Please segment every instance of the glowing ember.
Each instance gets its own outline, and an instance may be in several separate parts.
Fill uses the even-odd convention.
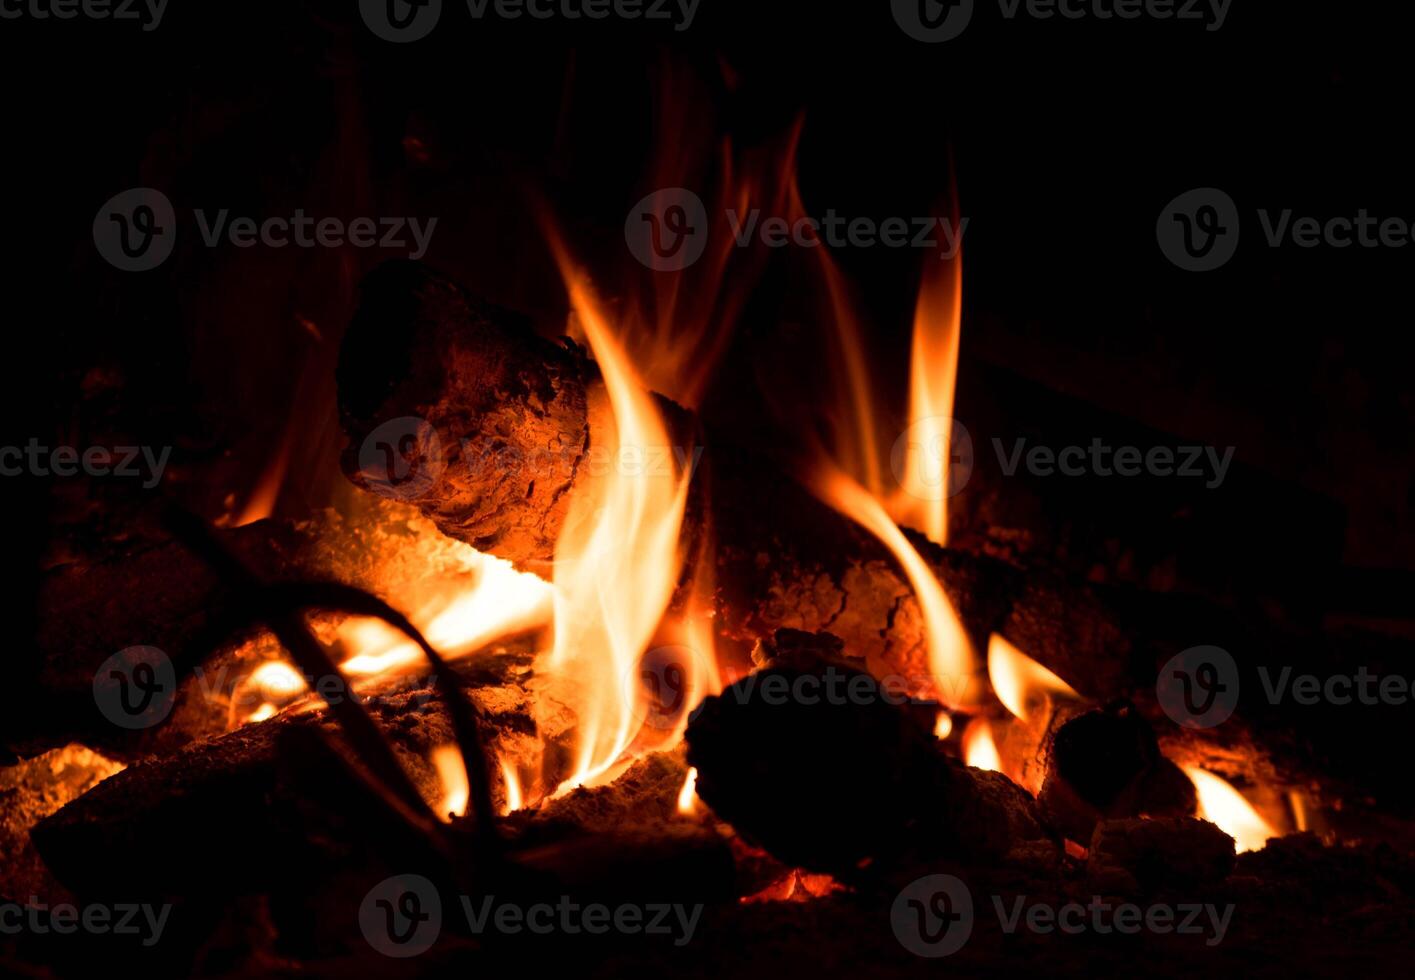
[[[434,749],[431,755],[431,761],[437,772],[442,790],[441,800],[436,809],[439,816],[446,819],[463,814],[468,803],[469,791],[465,768],[460,751],[455,745],[443,745]]]
[[[964,760],[970,766],[981,769],[996,771],[1002,771],[1001,759],[994,739],[990,723],[984,718],[974,718],[965,729],[962,738],[962,745]]]
[[[1080,696],[1055,674],[1027,656],[1001,636],[994,634],[989,638],[988,657],[988,671],[990,680],[997,697],[1014,717],[1028,721],[1037,709],[1048,704],[1053,696],[1081,701]]]
[[[1261,849],[1270,838],[1277,836],[1277,832],[1234,787],[1221,778],[1198,767],[1183,767],[1186,773],[1194,784],[1199,798],[1199,815],[1215,824],[1234,839],[1238,853]]]

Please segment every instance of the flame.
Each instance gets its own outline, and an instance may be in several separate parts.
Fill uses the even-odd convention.
[[[577,714],[574,772],[556,792],[614,777],[627,760],[624,756],[639,728],[635,723],[642,706],[636,663],[654,635],[673,594],[682,562],[678,541],[691,473],[672,456],[668,429],[582,273],[575,269],[555,235],[551,243],[568,289],[572,309],[598,364],[613,417],[613,432],[604,434],[613,460],[628,450],[647,458],[667,453],[671,476],[611,465],[602,480],[576,494],[557,544],[554,587],[555,641],[544,663],[559,688],[575,687],[570,697]]]
[[[948,532],[947,511],[953,431],[952,421],[961,331],[961,251],[946,263],[926,265],[916,304],[911,353],[908,425],[900,487],[891,501],[891,514],[899,523],[914,526],[938,545],[946,545]]]
[[[977,768],[1002,772],[1001,758],[995,742],[990,724],[987,719],[979,717],[972,720],[965,729],[962,738],[962,746],[964,759],[967,764]]]
[[[1221,778],[1199,767],[1185,766],[1184,770],[1195,786],[1199,801],[1199,815],[1215,824],[1234,839],[1236,848],[1239,853],[1261,849],[1270,838],[1277,836],[1277,832],[1234,787]]]
[[[880,500],[851,478],[828,464],[821,464],[811,485],[819,497],[875,535],[890,551],[903,568],[922,610],[925,625],[929,668],[940,699],[950,709],[975,703],[977,682],[971,644],[959,618],[933,571],[888,514]]]
[[[501,812],[502,816],[523,808],[524,804],[518,771],[514,764],[507,757],[502,756],[500,760],[500,766],[506,790],[506,802]]]
[[[1080,695],[1055,674],[1023,653],[1000,635],[992,634],[989,640],[987,664],[990,681],[998,698],[1013,716],[1025,720],[1030,720],[1036,709],[1048,703],[1052,696],[1081,700]]]
[[[942,710],[938,712],[934,728],[935,737],[941,740],[946,740],[951,735],[954,726],[952,716],[946,711]]]
[[[677,798],[676,808],[678,813],[688,816],[694,815],[697,810],[697,798],[695,789],[698,776],[698,771],[695,766],[688,770],[687,775]]]
[[[436,811],[440,817],[446,820],[464,813],[469,799],[469,789],[466,772],[461,753],[456,745],[449,744],[435,747],[431,754],[431,760],[440,781],[442,795]]]
[[[552,588],[535,575],[517,571],[508,561],[482,554],[462,544],[478,571],[475,586],[430,599],[413,619],[430,643],[449,659],[457,659],[485,646],[490,641],[548,621],[552,606]],[[355,616],[344,623],[337,636],[346,647],[359,652],[342,662],[343,670],[357,677],[378,676],[422,665],[422,652],[411,640],[381,620]]]

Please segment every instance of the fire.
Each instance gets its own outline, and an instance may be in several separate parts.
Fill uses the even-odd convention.
[[[814,491],[825,501],[875,535],[890,551],[903,568],[922,610],[927,634],[927,652],[930,671],[940,699],[950,709],[975,703],[977,681],[971,644],[959,618],[933,571],[888,514],[882,502],[845,474],[827,465],[822,465],[813,484]]]
[[[946,711],[940,710],[937,715],[934,728],[934,736],[940,740],[946,740],[951,735],[954,726],[952,716]]]
[[[1241,853],[1261,849],[1270,838],[1277,836],[1277,832],[1234,787],[1221,778],[1201,768],[1186,765],[1184,770],[1194,784],[1199,798],[1199,815],[1215,824],[1234,839],[1237,851]]]
[[[449,744],[436,747],[431,754],[431,761],[438,775],[442,791],[441,800],[436,809],[437,814],[444,819],[462,815],[465,811],[469,797],[469,788],[465,769],[460,750],[454,745]]]
[[[519,776],[516,766],[506,757],[502,756],[500,766],[506,789],[506,801],[501,814],[503,816],[523,808],[524,803]]]
[[[697,798],[695,790],[698,774],[696,767],[689,769],[683,785],[678,795],[676,807],[679,814],[691,816],[697,812]]]
[[[1027,656],[1000,635],[992,634],[989,639],[988,656],[988,674],[997,697],[1014,717],[1028,721],[1037,709],[1047,704],[1053,696],[1081,701],[1080,695],[1055,674]]]
[[[606,435],[611,460],[668,453],[670,476],[612,464],[601,482],[576,495],[556,547],[554,648],[544,660],[557,693],[577,713],[576,750],[573,773],[556,792],[613,778],[627,761],[626,752],[638,731],[642,706],[637,663],[652,639],[672,597],[683,559],[678,544],[691,472],[673,458],[667,427],[584,277],[571,263],[556,239],[552,239],[575,315],[600,368],[615,430]]]
[[[993,736],[991,726],[987,719],[979,717],[972,720],[965,729],[962,738],[962,744],[964,760],[970,766],[982,769],[1002,772],[1002,765],[1000,755]]]
[[[950,465],[954,451],[952,419],[961,331],[961,260],[957,254],[942,266],[927,264],[917,299],[911,351],[908,427],[904,441],[900,490],[891,501],[892,516],[900,523],[915,527],[939,545],[946,544],[948,531],[947,512],[950,484]]]

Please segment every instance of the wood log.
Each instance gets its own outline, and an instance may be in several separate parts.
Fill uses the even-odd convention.
[[[354,483],[377,492],[390,492],[386,458],[368,454],[382,427],[407,416],[425,421],[437,440],[412,440],[401,466],[435,476],[398,491],[446,532],[527,568],[544,568],[564,521],[566,499],[595,479],[592,450],[603,445],[609,417],[599,373],[581,349],[540,339],[523,320],[481,304],[454,283],[414,262],[380,266],[363,283],[362,303],[347,334],[339,367],[340,414],[350,442],[342,463]],[[1239,783],[1302,786],[1341,780],[1339,773],[1312,764],[1347,747],[1351,725],[1304,727],[1301,718],[1248,703],[1228,724],[1202,732],[1179,728],[1164,717],[1154,695],[1159,668],[1177,652],[1202,643],[1225,647],[1244,667],[1247,690],[1258,691],[1254,664],[1291,662],[1295,650],[1327,671],[1361,663],[1312,634],[1297,635],[1194,597],[1096,585],[1043,565],[1024,568],[977,554],[938,547],[906,530],[942,584],[978,651],[997,632],[1097,703],[1128,697],[1159,730],[1165,747],[1192,762],[1209,762]],[[850,520],[822,504],[768,460],[710,439],[684,410],[660,398],[673,437],[688,457],[701,439],[705,443],[683,531],[690,546],[712,531],[719,633],[746,646],[780,628],[829,631],[845,640],[846,654],[877,678],[904,678],[921,698],[938,695],[929,674],[924,620],[908,582],[887,550]]]
[[[779,631],[764,659],[770,664],[705,701],[687,728],[688,763],[698,769],[697,794],[744,837],[785,863],[850,881],[943,857],[986,863],[1002,860],[1013,850],[1047,840],[1030,796],[1002,775],[962,766],[944,754],[933,734],[869,676],[840,659],[840,641],[830,635]]]

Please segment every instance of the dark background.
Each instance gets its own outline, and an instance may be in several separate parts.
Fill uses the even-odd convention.
[[[175,255],[153,273],[119,273],[95,254],[89,231],[98,206],[129,186],[157,186],[183,211],[228,207],[237,214],[421,215],[440,219],[428,260],[492,301],[530,313],[547,332],[563,326],[566,302],[527,201],[548,199],[583,258],[608,283],[628,269],[621,231],[626,210],[653,187],[650,159],[664,141],[713,168],[721,135],[741,151],[771,147],[803,117],[799,174],[809,211],[880,217],[927,214],[956,181],[966,234],[963,401],[997,401],[989,374],[1056,394],[1173,442],[1233,445],[1249,479],[1223,499],[1201,542],[1215,562],[1246,568],[1244,587],[1307,605],[1309,612],[1404,620],[1415,559],[1409,268],[1415,249],[1266,248],[1255,209],[1328,217],[1369,213],[1412,219],[1409,32],[1388,7],[1234,1],[1221,31],[1186,22],[1006,19],[984,1],[961,38],[931,46],[905,36],[884,3],[702,2],[690,31],[640,23],[474,22],[451,0],[431,38],[394,46],[367,32],[352,3],[172,1],[156,32],[116,21],[1,21],[12,305],[7,325],[9,443],[175,445],[169,492],[213,519],[247,499],[283,445],[290,449],[275,513],[294,517],[339,496],[332,368],[360,275],[387,256],[377,250],[204,249],[188,219]],[[29,572],[121,534],[127,502],[92,506],[134,489],[7,477],[18,618],[30,615]],[[725,428],[765,442],[793,440],[766,422],[764,387],[828,385],[805,360],[796,379],[762,379],[753,352],[773,340],[787,288],[773,266],[765,272],[705,410]],[[880,389],[901,397],[909,322],[922,259],[909,249],[872,248],[838,254],[868,316]],[[1175,269],[1155,246],[1155,219],[1170,198],[1199,185],[1231,193],[1246,222],[1236,258],[1202,276]],[[1136,493],[1175,503],[1151,483],[1058,488],[1061,505],[1110,514]],[[681,129],[667,132],[654,98],[668,91]],[[818,326],[788,324],[807,350]],[[89,541],[59,529],[96,526]]]

